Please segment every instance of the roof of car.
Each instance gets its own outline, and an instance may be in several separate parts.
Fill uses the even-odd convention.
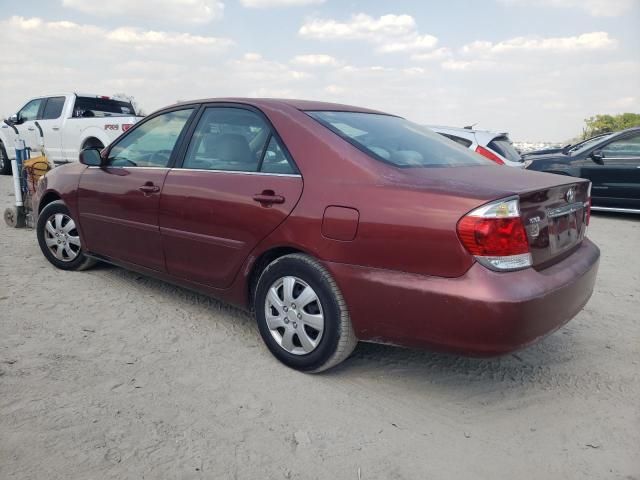
[[[226,98],[212,98],[202,99],[180,102],[182,104],[205,103],[239,103],[256,106],[275,107],[286,105],[302,111],[339,111],[369,113],[383,114],[388,115],[387,113],[371,109],[349,105],[334,103],[309,100],[295,99],[263,98],[232,97]]]

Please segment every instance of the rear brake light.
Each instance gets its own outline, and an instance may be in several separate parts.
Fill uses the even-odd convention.
[[[474,210],[459,220],[457,227],[458,235],[462,243],[469,253],[473,255],[479,263],[490,269],[501,271],[523,269],[531,266],[532,262],[527,235],[522,221],[520,217],[519,202],[518,198],[510,198],[491,203]]]
[[[479,145],[476,149],[475,151],[480,154],[499,165],[504,165],[504,161],[492,152],[489,150]]]
[[[122,131],[125,132],[129,130],[129,129],[133,127],[133,124],[122,124]]]

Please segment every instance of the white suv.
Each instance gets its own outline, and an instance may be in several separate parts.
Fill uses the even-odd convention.
[[[482,155],[496,163],[502,165],[519,168],[524,168],[524,163],[522,157],[514,147],[507,133],[502,133],[479,130],[475,130],[468,128],[445,127],[439,126],[427,126],[437,133],[446,137]]]

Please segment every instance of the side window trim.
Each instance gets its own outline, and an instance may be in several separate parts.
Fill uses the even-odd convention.
[[[251,172],[233,171],[201,170],[204,171],[223,172],[243,174],[301,176],[300,171],[282,139],[266,114],[259,109],[251,105],[231,102],[210,102],[212,103],[201,104],[197,114],[190,121],[189,127],[182,132],[186,132],[179,150],[177,158],[172,168],[179,168],[184,169],[184,162],[188,148],[200,120],[207,108],[236,108],[246,110],[258,114],[268,126],[270,133],[269,139],[273,136],[278,141],[279,145],[295,173],[289,174],[273,174],[261,172],[260,170]],[[268,146],[268,141],[264,148],[259,166],[261,168]],[[200,170],[198,169],[187,169],[184,170]]]
[[[122,167],[123,168],[159,168],[168,169],[175,168],[178,152],[180,152],[188,131],[193,127],[195,117],[199,118],[199,114],[202,108],[201,104],[185,104],[183,105],[178,105],[172,108],[161,110],[144,118],[141,122],[136,123],[134,127],[129,129],[114,142],[110,144],[107,150],[104,154],[108,160],[111,153],[112,149],[125,139],[129,135],[147,122],[161,115],[182,110],[194,109],[177,139],[168,163],[165,167],[130,166]],[[109,168],[120,168],[117,166],[109,166]]]

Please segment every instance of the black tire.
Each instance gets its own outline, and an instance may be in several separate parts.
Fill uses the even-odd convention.
[[[11,162],[8,157],[4,144],[0,141],[0,175],[9,175],[12,173]]]
[[[97,263],[94,259],[85,256],[83,250],[81,242],[75,258],[66,260],[57,258],[46,244],[46,233],[47,223],[55,214],[62,214],[72,218],[69,210],[63,202],[59,200],[46,205],[39,216],[36,229],[38,241],[41,250],[46,259],[57,268],[64,270],[75,270],[77,271],[89,269]],[[68,232],[71,234],[75,231],[79,240],[79,233],[76,228]]]
[[[290,254],[277,259],[268,265],[261,274],[257,283],[254,298],[254,309],[258,325],[262,338],[273,355],[284,364],[294,369],[310,373],[322,372],[340,363],[350,355],[358,342],[353,329],[345,301],[335,281],[327,270],[315,258],[302,254]],[[313,289],[321,305],[324,321],[324,330],[317,346],[310,353],[300,354],[293,354],[283,348],[274,338],[267,324],[265,306],[269,290],[274,283],[287,276],[297,277]]]

